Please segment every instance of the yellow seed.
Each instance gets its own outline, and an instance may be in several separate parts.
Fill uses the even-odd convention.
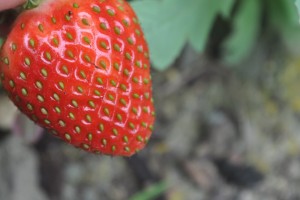
[[[28,94],[27,90],[24,88],[23,87],[21,91],[24,96],[27,96]]]
[[[107,49],[107,45],[103,40],[102,42],[101,40],[100,45],[103,49]]]
[[[104,146],[108,145],[107,144],[107,140],[103,138],[102,141],[101,141]]]
[[[121,50],[120,46],[118,44],[114,44],[113,46],[114,50],[120,52]]]
[[[64,87],[65,87],[63,82],[59,82],[58,84],[61,90],[62,89],[63,91]]]
[[[128,143],[128,137],[126,136],[124,136],[123,139],[125,143]]]
[[[94,102],[90,100],[89,102],[88,102],[90,107],[93,108],[95,108],[95,103]]]
[[[59,107],[55,107],[55,111],[58,113],[61,113],[61,109]]]
[[[132,129],[136,128],[135,127],[135,125],[131,122],[129,122],[129,127]]]
[[[107,114],[107,117],[110,113],[108,108],[104,108],[104,112],[106,116]]]
[[[115,128],[111,131],[113,131],[113,135],[117,136],[118,134],[117,128],[116,130]]]
[[[86,79],[86,75],[84,71],[81,70],[80,72],[80,76],[84,79]]]
[[[107,30],[107,28],[106,24],[102,22],[101,24],[100,22],[100,26],[102,28],[100,29]]]
[[[93,8],[92,8],[94,12],[99,13],[100,13],[100,8],[97,6],[93,6]]]
[[[113,153],[114,152],[116,151],[116,146],[114,144],[111,149]]]
[[[21,72],[20,73],[20,77],[24,80],[26,80],[26,76],[25,73]]]
[[[124,150],[127,152],[130,152],[130,148],[126,146],[125,148],[124,146]]]
[[[138,135],[137,138],[137,139],[139,142],[143,142],[143,140],[142,136]]]
[[[65,127],[66,125],[64,121],[60,120],[59,121],[60,126]]]
[[[39,23],[38,28],[42,33],[44,30],[44,28],[42,24],[40,24]]]
[[[107,65],[106,65],[105,61],[101,60],[100,62],[100,66],[101,65],[103,69],[106,69]]]
[[[109,93],[108,98],[110,101],[114,101],[114,99],[115,99],[113,95],[110,94]]]
[[[91,62],[91,58],[87,55],[84,55],[84,58],[86,62],[90,63]]]
[[[89,38],[85,36],[84,35],[83,39],[85,43],[90,44],[91,43]]]
[[[127,40],[128,43],[132,45],[133,43],[134,45],[134,42],[132,38],[130,36]]]
[[[83,24],[88,26],[89,24],[88,20],[84,18],[83,17],[82,22]]]
[[[37,95],[37,99],[41,102],[44,102],[44,97],[40,95]]]
[[[68,70],[67,66],[64,65],[63,64],[62,69],[65,74],[68,74]]]
[[[114,67],[118,72],[120,68],[120,67],[118,63],[114,63]]]
[[[51,20],[53,24],[56,24],[57,21],[55,17],[52,17]]]
[[[87,137],[89,141],[92,141],[93,137],[92,133],[88,133]]]
[[[108,8],[107,12],[110,16],[114,16],[115,14],[113,10],[109,9]]]
[[[101,85],[103,85],[103,82],[101,78],[99,77],[97,77],[97,82]]]
[[[27,104],[27,108],[31,111],[33,110],[33,106],[31,104]]]
[[[133,107],[132,110],[133,113],[137,115],[138,113],[138,109],[135,107]]]
[[[36,85],[38,89],[42,89],[43,87],[42,83],[40,81],[36,81]]]
[[[13,42],[11,46],[12,50],[12,51],[16,51],[17,47],[18,46],[14,43]]]
[[[132,79],[134,83],[139,83],[139,79],[137,77],[133,77]]]
[[[121,123],[122,119],[122,116],[120,114],[116,114],[118,115],[116,116],[119,122],[120,121]]]
[[[77,3],[73,3],[73,7],[75,8],[79,8],[79,5]]]
[[[92,122],[92,119],[90,115],[86,115],[86,119],[88,122]]]
[[[121,97],[120,102],[123,106],[126,106],[127,104],[126,100],[122,98]]]
[[[99,129],[102,133],[104,130],[104,125],[101,123],[99,126]]]
[[[48,112],[45,108],[41,108],[41,110],[42,114],[47,115],[48,113]]]
[[[30,39],[29,42],[30,46],[33,47],[35,46],[35,41],[32,39]]]
[[[79,93],[83,93],[83,88],[79,86],[78,85],[77,90]]]
[[[126,52],[125,55],[126,59],[131,60],[131,56],[130,53]]]
[[[76,100],[72,100],[71,102],[74,107],[78,107],[78,104]]]
[[[9,84],[11,87],[15,87],[15,84],[13,80],[11,80],[10,79]]]
[[[53,96],[55,100],[59,101],[60,99],[59,95],[55,93],[54,92]]]
[[[136,99],[140,98],[140,95],[136,93],[134,93],[133,96],[133,98],[137,98]]]
[[[119,27],[114,27],[114,32],[118,35],[122,34],[121,33],[121,31]]]
[[[25,64],[28,66],[30,66],[31,62],[29,58],[27,56],[25,59]]]
[[[75,119],[75,115],[71,112],[70,111],[69,116],[73,121]]]
[[[57,38],[53,38],[52,40],[55,46],[58,46],[59,44],[59,42]]]
[[[79,126],[75,126],[75,130],[78,134],[79,133],[81,132],[81,128]]]
[[[116,87],[117,83],[113,80],[110,81],[110,82],[112,86]]]
[[[52,59],[52,57],[50,53],[49,52],[45,52],[45,58],[49,61],[53,60]]]
[[[97,96],[100,96],[101,94],[98,90],[94,90],[94,94]]]
[[[129,76],[129,70],[128,69],[124,69],[123,75],[124,74],[125,76]]]
[[[41,69],[41,74],[45,77],[49,76],[48,75],[48,73],[46,69],[44,68]]]
[[[65,135],[66,140],[71,141],[71,137],[67,132]]]
[[[144,128],[148,128],[146,127],[148,126],[146,122],[142,122],[141,124]]]

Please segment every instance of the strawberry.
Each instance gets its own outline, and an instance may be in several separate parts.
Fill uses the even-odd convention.
[[[154,112],[148,48],[136,15],[128,3],[123,0],[45,0],[36,8],[25,11],[18,16],[2,48],[0,57],[1,61],[0,67],[2,84],[10,98],[21,111],[34,121],[68,143],[90,152],[112,155],[130,156],[143,148],[148,141],[153,128],[154,118]]]

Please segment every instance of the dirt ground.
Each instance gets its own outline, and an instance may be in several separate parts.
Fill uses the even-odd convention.
[[[243,63],[245,69],[249,68],[253,70],[239,72],[203,55],[197,54],[187,46],[183,53],[173,66],[163,72],[153,70],[154,94],[157,116],[154,132],[149,144],[142,152],[130,158],[112,157],[89,154],[68,145],[53,137],[29,121],[17,111],[2,91],[0,101],[0,123],[1,127],[0,148],[0,200],[123,200],[127,199],[188,200],[300,200],[300,131],[299,114],[284,102],[277,93],[283,90],[272,74],[274,67],[267,59],[258,57],[253,61]],[[155,185],[162,193],[148,199],[145,192],[138,198],[135,194],[142,192]],[[257,75],[255,70],[258,66],[263,66]]]

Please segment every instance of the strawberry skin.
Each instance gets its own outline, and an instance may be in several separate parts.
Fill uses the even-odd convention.
[[[136,16],[129,4],[123,0],[45,0],[36,8],[22,13],[17,19],[1,51],[0,56],[1,60],[0,65],[2,84],[11,99],[20,110],[36,123],[47,129],[56,136],[75,146],[90,152],[112,155],[130,156],[143,148],[148,141],[152,132],[154,120],[154,112],[148,48]]]

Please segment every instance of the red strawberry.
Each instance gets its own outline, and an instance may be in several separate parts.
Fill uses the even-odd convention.
[[[55,135],[75,146],[90,152],[95,152],[104,154],[129,156],[142,149],[149,139],[152,131],[154,120],[154,109],[153,105],[148,53],[148,48],[136,16],[129,4],[123,0],[45,0],[36,8],[22,13],[17,19],[3,47],[0,57],[2,61],[0,65],[2,82],[10,97],[20,110],[38,124],[50,130]]]

